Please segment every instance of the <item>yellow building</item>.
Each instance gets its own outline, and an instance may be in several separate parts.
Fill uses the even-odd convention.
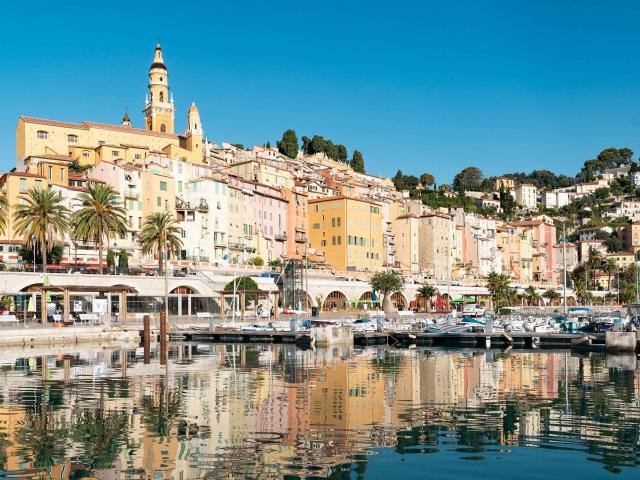
[[[616,252],[607,254],[606,257],[608,259],[612,259],[617,263],[618,268],[622,269],[626,269],[630,265],[634,264],[634,256],[633,252],[621,251],[623,252]]]
[[[8,205],[7,213],[6,217],[7,221],[7,227],[5,232],[1,238],[0,243],[5,244],[9,242],[23,243],[16,237],[15,228],[14,216],[16,208],[23,199],[21,197],[30,189],[46,189],[50,186],[48,180],[43,176],[35,173],[10,171],[12,172],[4,174],[0,178],[0,189],[7,199]]]
[[[376,271],[381,269],[383,264],[382,219],[381,207],[372,201],[337,196],[318,199],[308,200],[309,206],[310,246],[323,252],[327,263],[337,270],[362,271]]]
[[[256,182],[273,187],[292,189],[294,185],[293,175],[288,171],[256,160],[248,160],[250,161],[240,162],[228,167],[227,172],[231,174],[242,178],[249,181]]]
[[[497,227],[496,236],[496,241],[497,247],[502,256],[502,267],[504,272],[508,273],[513,280],[520,282],[527,283],[533,281],[533,237],[530,230],[525,230],[521,227],[510,225],[506,225]]]
[[[19,118],[16,130],[16,155],[19,169],[23,170],[21,163],[28,157],[39,155],[59,155],[84,164],[95,164],[105,159],[113,161],[122,160],[126,163],[140,163],[149,152],[163,153],[171,159],[179,159],[197,164],[203,164],[202,126],[198,109],[192,104],[187,114],[187,128],[182,135],[174,134],[174,121],[175,109],[173,100],[169,95],[168,74],[162,55],[162,51],[159,45],[155,49],[153,62],[149,70],[149,90],[143,111],[145,118],[145,129],[134,128],[127,113],[119,125],[90,122],[73,123],[23,116]]]

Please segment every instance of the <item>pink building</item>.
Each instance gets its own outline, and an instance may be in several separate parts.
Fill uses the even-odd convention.
[[[236,176],[230,176],[229,185],[251,191],[253,195],[253,217],[254,221],[253,230],[255,237],[256,256],[260,257],[266,262],[287,257],[287,235],[288,201],[284,198],[280,189],[252,181],[248,181]]]
[[[534,272],[533,277],[533,281],[553,283],[558,260],[557,255],[562,253],[556,248],[553,248],[557,245],[556,230],[556,226],[549,217],[543,216],[538,218],[513,223],[516,225],[532,231],[533,235],[533,253],[540,256],[540,271]]]

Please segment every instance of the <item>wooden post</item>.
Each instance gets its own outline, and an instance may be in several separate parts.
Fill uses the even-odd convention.
[[[278,319],[278,312],[279,294],[279,290],[278,292],[274,292],[274,320],[277,321]]]
[[[220,309],[221,323],[225,322],[224,321],[225,309],[225,297],[224,293],[221,292],[220,295]]]
[[[167,321],[165,309],[160,312],[160,361],[161,365],[166,365],[167,361]]]
[[[70,380],[70,360],[65,358],[63,361],[63,366],[64,370],[63,375],[63,380],[64,384],[68,384]]]
[[[126,378],[127,374],[127,350],[123,349],[120,352],[121,368],[121,372],[122,378]]]
[[[70,297],[68,288],[65,288],[63,292],[63,320],[65,324],[69,322],[70,320]]]
[[[41,323],[46,325],[47,323],[47,300],[46,302],[47,294],[45,288],[43,288],[41,292]]]
[[[126,322],[127,316],[127,298],[126,293],[127,292],[123,291],[120,293],[119,308],[119,321],[122,325]]]
[[[246,293],[243,291],[240,292],[241,313],[241,321],[244,322],[245,320],[245,309]]]
[[[150,364],[150,337],[151,333],[150,328],[150,316],[145,314],[143,318],[144,330],[143,336],[144,356],[144,364]]]

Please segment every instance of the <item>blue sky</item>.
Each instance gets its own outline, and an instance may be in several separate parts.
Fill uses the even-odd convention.
[[[210,139],[250,145],[276,141],[285,129],[294,128],[299,136],[319,134],[363,152],[368,172],[392,176],[399,167],[406,173],[432,172],[439,183],[449,182],[458,170],[475,164],[487,175],[542,168],[573,175],[584,161],[608,146],[628,146],[639,153],[640,107],[640,3],[631,1],[554,0],[506,1],[336,1],[310,2],[260,1],[102,2],[85,0],[74,2],[3,2],[0,18],[0,166],[4,171],[15,165],[15,124],[20,114],[70,121],[88,120],[117,123],[127,107],[135,126],[143,126],[142,112],[149,65],[157,37],[161,40],[177,106],[177,129],[184,129],[187,108],[194,99],[200,108],[205,133]]]

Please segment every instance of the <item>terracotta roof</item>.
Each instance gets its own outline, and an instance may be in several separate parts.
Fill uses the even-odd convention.
[[[71,128],[75,128],[79,129],[88,130],[86,124],[65,122],[59,121],[26,116],[20,116],[20,118],[27,123],[32,123],[45,125],[56,126]]]
[[[80,129],[87,130],[93,128],[109,130],[147,135],[152,136],[176,139],[180,136],[169,133],[157,132],[138,128],[119,125],[106,124],[102,123],[85,121],[81,123],[75,123],[25,116],[20,116],[20,119],[28,123],[32,123],[46,125]]]
[[[7,173],[4,175],[11,176],[28,177],[32,178],[36,178],[45,179],[45,177],[41,175],[27,172],[16,172],[12,171]]]
[[[40,155],[32,155],[26,158],[37,158],[51,160],[58,160],[63,161],[72,162],[73,160],[70,156],[66,155],[48,154],[44,154]]]
[[[131,127],[124,126],[120,125],[115,125],[93,122],[89,122],[85,121],[84,124],[91,128],[110,130],[123,132],[140,134],[152,136],[168,138],[177,139],[179,136],[175,134],[166,133]]]
[[[337,200],[349,200],[356,201],[373,204],[373,205],[380,206],[378,203],[369,200],[350,197],[340,195],[334,196],[321,198],[313,199],[308,200],[308,203],[316,203]]]

